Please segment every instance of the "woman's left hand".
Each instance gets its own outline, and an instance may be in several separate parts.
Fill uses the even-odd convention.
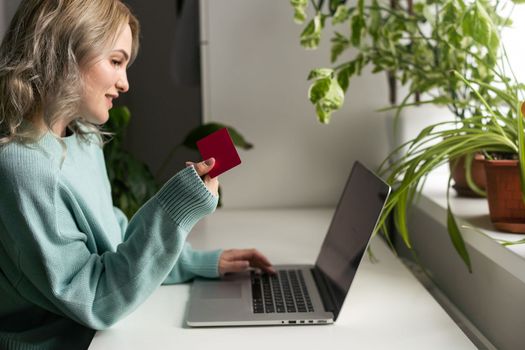
[[[219,259],[219,272],[221,275],[232,272],[240,272],[248,270],[249,267],[258,268],[267,273],[274,274],[275,272],[269,260],[261,253],[255,249],[231,249],[229,250],[225,250],[221,255]]]
[[[209,158],[208,160],[197,163],[192,162],[188,161],[186,162],[186,166],[193,166],[199,176],[200,176],[206,187],[214,196],[218,196],[218,192],[219,184],[218,177],[212,178],[208,175],[209,171],[214,167],[215,163],[215,158]]]

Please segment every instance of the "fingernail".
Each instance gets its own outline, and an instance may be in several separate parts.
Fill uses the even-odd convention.
[[[212,165],[214,160],[214,158],[210,158],[208,159],[204,162],[207,166],[208,166]]]

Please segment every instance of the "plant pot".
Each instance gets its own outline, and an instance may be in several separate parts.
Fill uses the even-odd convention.
[[[487,195],[491,220],[495,228],[502,231],[516,233],[525,233],[525,206],[521,195],[520,172],[517,160],[485,160],[484,163],[486,173],[487,185]]]
[[[449,165],[454,183],[453,187],[456,191],[459,197],[483,197],[475,192],[469,187],[466,179],[465,158],[464,156],[457,158],[456,162],[450,160]],[[484,159],[483,155],[477,153],[473,158],[471,172],[474,183],[482,190],[486,190],[486,178],[484,164]]]

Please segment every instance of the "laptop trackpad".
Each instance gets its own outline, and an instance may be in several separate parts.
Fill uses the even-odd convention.
[[[211,283],[201,289],[201,298],[208,299],[234,299],[241,298],[242,284],[240,283]]]

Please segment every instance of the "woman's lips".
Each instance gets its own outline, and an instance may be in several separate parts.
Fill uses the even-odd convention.
[[[112,108],[113,104],[112,105],[112,101],[114,97],[106,95],[107,104],[109,108]]]

